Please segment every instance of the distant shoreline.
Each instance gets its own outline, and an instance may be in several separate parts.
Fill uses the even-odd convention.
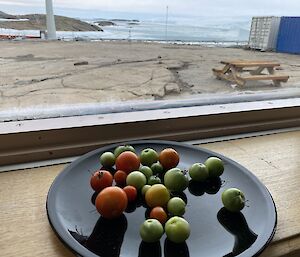
[[[73,36],[74,31],[57,31],[58,40],[63,41],[101,41],[105,42],[116,41],[120,41],[154,43],[167,44],[190,45],[196,45],[219,46],[228,47],[232,46],[237,47],[242,46],[246,46],[249,42],[245,40],[201,40],[197,41],[183,40],[168,40],[160,39],[162,40],[154,39],[130,39],[126,38],[122,39],[118,38],[100,38],[102,37],[94,38],[90,38],[83,36]],[[9,39],[9,38],[5,36],[10,36],[11,40],[15,38],[15,39],[20,40],[28,38],[38,38],[40,31],[38,30],[20,30],[6,29],[0,28],[0,39]],[[71,35],[70,37],[66,37],[60,36],[60,33],[70,33]]]
[[[248,41],[240,40],[242,41],[234,40],[207,40],[195,41],[173,40],[168,40],[146,39],[127,39],[105,38],[97,38],[75,37],[58,37],[57,41],[75,41],[98,42],[96,41],[105,42],[121,42],[154,43],[162,44],[185,45],[193,45],[197,46],[198,45],[212,47],[234,47],[239,48],[244,47],[248,45]],[[36,33],[36,36],[29,33],[33,30],[28,30],[29,34],[26,35],[24,34],[5,33],[1,32],[1,27],[0,29],[0,40],[18,40],[35,39],[39,37]],[[34,32],[39,33],[39,30]],[[9,32],[10,30],[6,31]]]
[[[246,46],[248,45],[248,41],[208,41],[210,40],[204,41],[206,40],[200,41],[192,41],[172,40],[160,40],[152,39],[154,40],[149,39],[145,40],[139,39],[96,39],[92,40],[86,40],[89,41],[93,41],[110,42],[117,41],[115,42],[124,41],[136,43],[156,43],[163,44],[184,45],[193,45],[198,46],[196,45],[205,46],[211,46],[230,47],[241,47]]]

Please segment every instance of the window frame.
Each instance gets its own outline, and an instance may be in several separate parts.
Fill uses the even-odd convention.
[[[80,155],[104,145],[143,139],[156,139],[180,141],[189,141],[236,135],[244,135],[248,133],[264,133],[281,129],[294,129],[300,128],[300,98],[291,98],[287,99],[276,99],[270,100],[207,105],[126,112],[43,119],[6,122],[0,123],[0,166],[57,159]]]

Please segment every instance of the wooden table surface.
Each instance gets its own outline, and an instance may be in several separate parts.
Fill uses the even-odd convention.
[[[259,66],[270,67],[274,67],[279,66],[281,65],[277,62],[261,60],[233,60],[225,61],[226,60],[222,61],[219,63],[224,64],[233,65],[237,67],[254,67]]]
[[[277,206],[278,216],[277,231],[271,243],[261,256],[268,257],[288,256],[293,257],[300,256],[300,131],[296,131],[270,135],[205,144],[200,146],[220,153],[240,163],[254,173],[267,187],[271,193]],[[75,255],[63,245],[53,232],[48,222],[45,205],[48,190],[54,179],[67,164],[0,173],[0,256],[15,256],[30,257],[37,256],[58,257],[63,256],[67,257]]]

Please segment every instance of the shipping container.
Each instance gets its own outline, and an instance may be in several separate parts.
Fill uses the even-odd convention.
[[[300,17],[282,17],[281,19],[278,36],[277,41],[277,49],[276,47],[277,52],[291,53],[300,54]]]
[[[280,17],[270,16],[262,16],[260,17],[253,17],[252,19],[250,32],[248,45],[251,49],[255,49],[265,51],[275,51],[276,49],[277,39],[280,22],[281,18]]]

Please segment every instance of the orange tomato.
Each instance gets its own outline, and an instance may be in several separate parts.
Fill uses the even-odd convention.
[[[165,211],[162,207],[158,206],[159,207],[155,207],[151,210],[150,214],[150,218],[156,219],[162,224],[163,224],[167,221],[168,217],[167,213]]]
[[[90,184],[93,189],[97,192],[99,192],[103,189],[107,187],[112,186],[113,178],[112,174],[108,171],[104,170],[97,170],[92,176],[90,180]]]
[[[177,166],[179,162],[179,155],[175,149],[171,148],[167,148],[163,150],[162,150],[159,155],[159,161],[165,170],[168,170]]]
[[[130,151],[125,151],[118,156],[115,163],[117,171],[118,170],[122,170],[126,172],[128,174],[133,171],[135,170],[139,170],[140,165],[140,161],[138,156],[134,153]]]
[[[126,183],[127,173],[123,172],[125,171],[119,170],[114,174],[114,179],[117,185],[122,186],[126,185]]]
[[[127,196],[129,202],[135,201],[137,197],[137,190],[134,186],[128,185],[129,186],[125,186],[123,189],[125,192]]]
[[[96,198],[95,205],[97,210],[104,218],[111,219],[118,217],[124,212],[128,204],[128,201],[127,196],[123,189],[120,188],[115,186],[110,186],[112,187],[107,187],[100,192]]]

